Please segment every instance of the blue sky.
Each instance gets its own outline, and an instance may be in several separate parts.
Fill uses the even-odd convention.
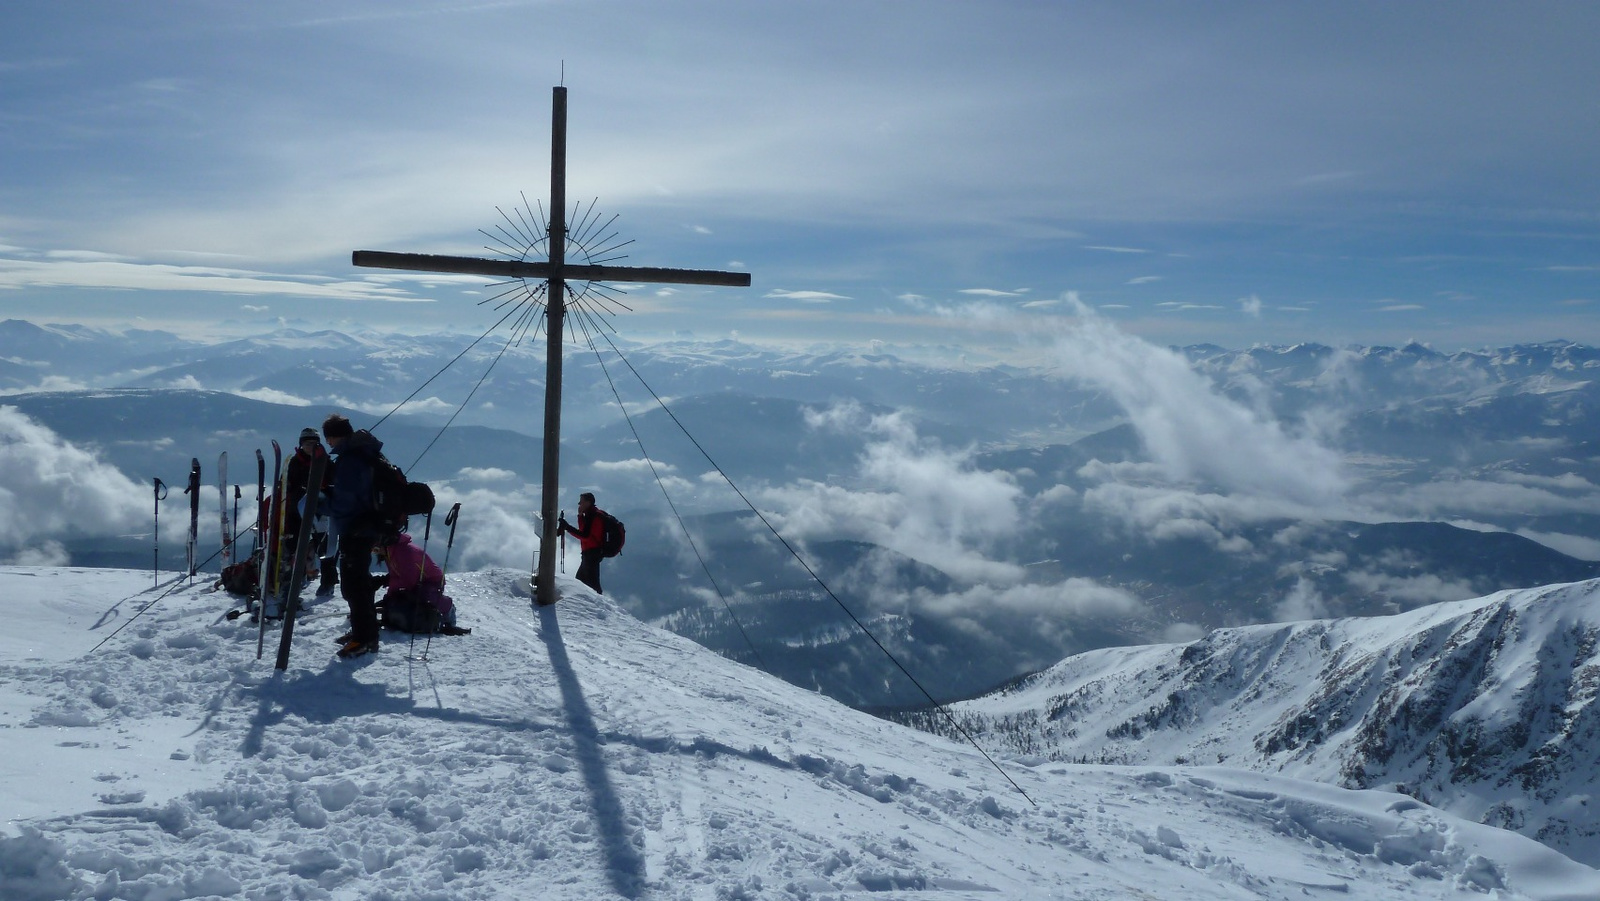
[[[1443,350],[1562,338],[1600,344],[1600,185],[1592,162],[1600,137],[1600,4],[1405,3],[609,2],[73,2],[10,0],[0,10],[0,312],[24,318],[213,332],[267,329],[279,323],[481,331],[494,321],[482,282],[353,269],[352,249],[480,254],[499,212],[547,196],[551,86],[564,82],[569,92],[569,200],[596,204],[631,244],[627,265],[751,270],[751,289],[637,288],[615,325],[630,338],[681,334],[801,343],[874,341],[1001,353],[1017,332],[1047,330],[1080,299],[1128,331],[1160,343],[1428,343]]]

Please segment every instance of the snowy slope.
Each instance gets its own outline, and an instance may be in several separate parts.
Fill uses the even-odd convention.
[[[1391,617],[1313,621],[1219,630],[1192,644],[1102,650],[1076,656],[1003,692],[952,707],[965,723],[997,745],[1058,759],[1149,765],[1217,763],[1359,788],[1396,789],[1467,818],[1517,830],[1592,865],[1600,864],[1600,814],[1588,802],[1600,794],[1600,580],[1501,593],[1474,600],[1435,605]]]
[[[568,581],[561,605],[532,610],[523,573],[498,569],[451,578],[471,636],[435,639],[424,662],[394,637],[365,664],[333,661],[331,638],[344,626],[340,601],[317,604],[298,630],[295,658],[285,675],[254,659],[254,630],[223,618],[223,598],[184,587],[159,602],[97,650],[89,651],[156,594],[148,573],[0,567],[0,597],[31,638],[6,637],[0,650],[0,787],[8,827],[0,840],[0,898],[539,898],[1300,899],[1305,897],[1571,899],[1600,897],[1600,874],[1519,835],[1465,821],[1393,793],[1356,791],[1222,767],[1076,766],[1010,756],[1001,763],[1033,800],[1025,800],[971,748],[875,719],[711,654],[686,640],[645,625]]]

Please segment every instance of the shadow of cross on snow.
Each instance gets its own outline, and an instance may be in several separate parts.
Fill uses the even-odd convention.
[[[607,772],[603,754],[603,741],[595,725],[592,713],[566,651],[553,605],[538,607],[541,623],[540,636],[547,648],[551,665],[559,687],[576,758],[586,787],[590,794],[597,830],[605,857],[605,868],[613,890],[624,897],[632,899],[641,896],[645,882],[645,868],[642,856],[630,840],[625,813]]]

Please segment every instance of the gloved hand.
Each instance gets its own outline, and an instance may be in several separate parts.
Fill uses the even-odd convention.
[[[563,531],[568,531],[572,528],[563,517],[558,520],[558,528]]]
[[[376,587],[385,587],[389,584],[390,574],[384,573],[372,577],[372,584]]]

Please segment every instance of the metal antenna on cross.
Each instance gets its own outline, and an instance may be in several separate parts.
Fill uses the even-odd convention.
[[[548,258],[542,262],[519,259],[495,259],[355,250],[351,258],[355,266],[430,272],[486,275],[508,280],[542,280],[546,307],[547,363],[540,518],[541,538],[534,584],[537,604],[548,605],[558,601],[555,585],[563,333],[569,281],[582,281],[588,284],[574,299],[580,300],[606,281],[748,287],[751,283],[751,274],[722,271],[616,266],[605,255],[620,244],[602,248],[610,239],[602,237],[593,248],[582,237],[595,208],[579,218],[579,239],[575,242],[567,223],[566,178],[566,87],[553,87],[551,174],[549,221],[541,232],[534,224],[529,235],[513,223],[513,230],[523,237],[523,254],[543,242]],[[568,263],[569,247],[585,259],[584,263]]]

